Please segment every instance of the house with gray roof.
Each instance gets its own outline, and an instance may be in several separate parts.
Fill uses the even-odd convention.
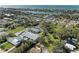
[[[5,34],[5,32],[0,32],[0,36],[1,35]]]
[[[65,42],[65,49],[72,51],[73,51],[77,48],[76,45],[78,40],[75,38],[69,37]]]
[[[74,38],[70,38],[70,36],[67,40],[67,43],[69,43],[75,46],[77,44],[78,40],[79,39]]]
[[[34,41],[38,39],[40,37],[38,36],[40,35],[29,32],[26,31],[21,34],[20,35],[21,38],[24,39],[28,39],[26,38],[31,39]]]
[[[11,37],[13,38],[9,38],[7,41],[15,46],[17,46],[21,43],[21,39],[17,37]]]
[[[29,28],[29,31],[35,33],[40,33],[40,29],[38,28]]]
[[[0,28],[0,32],[3,32],[5,29],[6,28]]]

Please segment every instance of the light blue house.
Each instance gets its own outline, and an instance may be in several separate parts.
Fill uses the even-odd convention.
[[[11,37],[13,38],[9,38],[7,41],[15,46],[17,46],[21,43],[21,39],[17,37]]]

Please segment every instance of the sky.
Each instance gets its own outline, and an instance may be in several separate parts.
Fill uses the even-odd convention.
[[[79,5],[79,0],[0,0],[0,5]]]

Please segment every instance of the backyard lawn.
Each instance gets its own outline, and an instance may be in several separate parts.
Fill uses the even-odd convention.
[[[7,42],[6,43],[0,46],[1,49],[6,51],[12,47],[13,47],[13,45]]]
[[[20,27],[22,26],[18,27],[12,30],[8,30],[7,33],[15,33],[19,32],[24,29],[24,27]]]

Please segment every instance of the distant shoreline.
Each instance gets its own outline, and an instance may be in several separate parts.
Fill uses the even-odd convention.
[[[31,9],[40,8],[38,9],[42,8],[55,9],[60,9],[71,10],[75,10],[73,9],[79,10],[79,5],[1,5],[0,7],[7,8],[25,8],[23,9],[28,8],[33,8]]]

